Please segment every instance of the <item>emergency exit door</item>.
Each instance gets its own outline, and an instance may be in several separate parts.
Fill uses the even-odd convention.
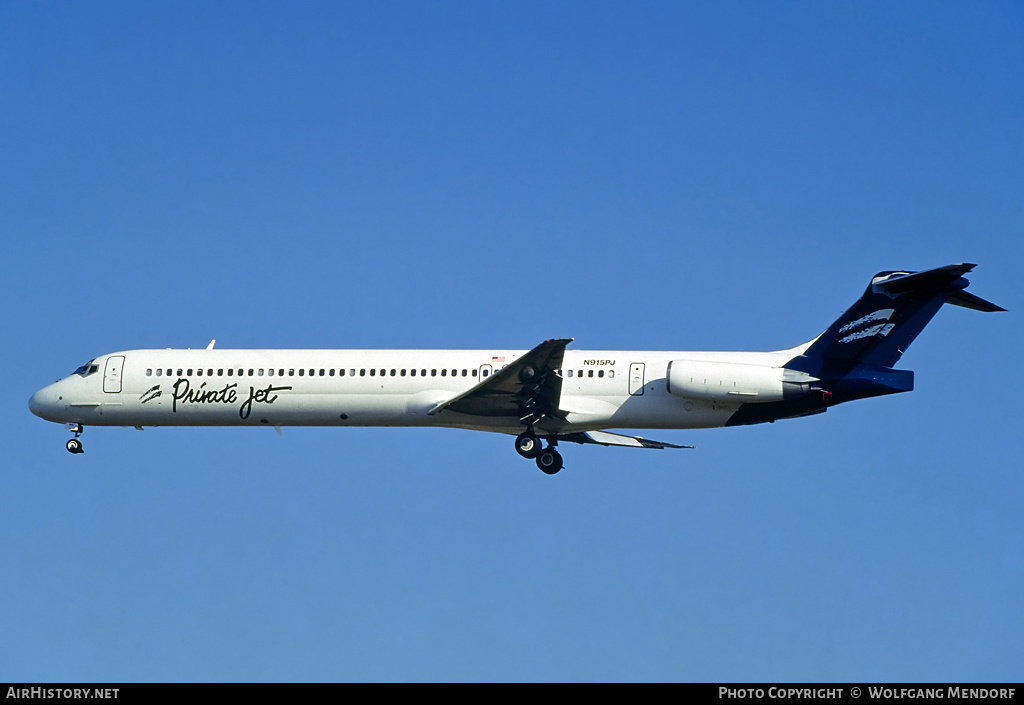
[[[635,396],[643,395],[644,390],[644,381],[645,367],[644,363],[633,363],[630,365],[629,380],[629,394]]]

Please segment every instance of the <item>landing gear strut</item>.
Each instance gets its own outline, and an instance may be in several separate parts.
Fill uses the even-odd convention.
[[[81,435],[84,429],[81,424],[73,423],[67,424],[67,428],[75,433],[75,437],[67,441],[66,447],[69,452],[73,454],[80,454],[84,452],[79,436]]]

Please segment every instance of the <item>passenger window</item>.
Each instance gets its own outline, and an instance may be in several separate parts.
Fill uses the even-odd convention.
[[[238,376],[243,376],[244,369],[239,369],[238,372]]]
[[[299,376],[304,376],[305,372],[305,370],[300,368],[298,372]]]
[[[319,372],[319,376],[325,376],[325,371],[324,369],[320,369]],[[312,371],[311,369],[311,373],[312,375]]]
[[[374,369],[370,369],[369,372],[370,376],[375,376],[376,372],[376,370]]]
[[[615,373],[614,374],[614,370],[609,370],[608,372],[608,376],[609,378],[613,378]]]
[[[441,376],[443,377],[447,375],[447,371],[446,369],[442,369],[441,372]]]
[[[288,376],[294,376],[294,369],[289,369],[288,372]]]
[[[359,376],[365,376],[365,369],[360,369],[359,374]]]
[[[404,368],[400,370],[400,376],[404,377],[405,375],[406,377],[406,368],[405,370]]]
[[[190,367],[187,371],[187,376],[192,376],[193,372],[193,371]]]
[[[221,367],[217,372],[217,376],[223,376],[223,370]]]
[[[584,376],[583,371],[584,370],[580,370],[579,369],[577,377],[582,377]]]
[[[315,375],[315,371],[314,369],[310,369],[309,372],[309,376],[313,376]]]
[[[426,369],[422,369],[421,372],[421,376],[427,376],[427,372]]]
[[[476,377],[478,372],[476,368],[471,371],[471,375],[474,377]]]
[[[152,368],[146,370],[146,376],[152,376]]]
[[[598,376],[599,378],[603,378],[604,376],[604,370],[599,370],[598,372]]]
[[[462,372],[462,376],[464,377],[468,376],[468,371],[467,369],[463,369]]]
[[[588,370],[588,377],[593,378],[594,376],[594,370],[592,369],[590,370]]]
[[[264,376],[264,370],[265,369],[261,368],[257,370],[257,376]]]
[[[396,377],[396,369],[391,369],[390,372],[390,376],[394,377],[395,375]]]
[[[488,377],[489,375],[489,370],[486,370],[486,368],[483,372],[483,377]]]
[[[431,372],[431,376],[433,377],[437,376],[437,371],[436,369],[432,369]]]
[[[570,379],[573,375],[573,371],[572,370],[568,370],[567,373],[567,375]]]
[[[350,369],[349,372],[350,376],[355,376],[355,369]]]
[[[335,368],[334,370],[333,368],[329,370],[329,376],[335,376]]]
[[[416,376],[417,372],[416,369],[411,369],[410,371],[410,375],[412,376]],[[404,370],[403,373],[404,375]]]
[[[382,369],[380,371],[380,376],[382,376],[382,377],[386,375],[386,370]]]
[[[203,370],[202,368],[198,368],[196,371],[198,376],[203,376]]]
[[[180,367],[177,371],[177,376],[181,377],[182,375],[182,370]]]
[[[233,376],[234,370],[230,368],[227,371],[227,375],[229,376]]]

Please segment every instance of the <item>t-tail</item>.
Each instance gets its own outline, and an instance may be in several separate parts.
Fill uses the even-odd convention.
[[[1005,311],[1001,307],[965,291],[970,282],[963,275],[975,268],[975,264],[956,264],[920,272],[887,271],[876,274],[859,300],[799,354],[783,366],[784,401],[765,404],[743,404],[727,425],[740,425],[821,413],[834,404],[870,397],[913,390],[913,371],[892,369],[913,341],[942,306],[947,303],[984,312]]]

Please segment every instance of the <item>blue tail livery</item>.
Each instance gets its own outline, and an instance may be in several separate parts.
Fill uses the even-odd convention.
[[[746,405],[730,420],[729,425],[741,425],[824,412],[830,406],[847,401],[913,390],[913,372],[892,369],[918,335],[943,305],[947,303],[984,312],[997,312],[1005,309],[965,291],[970,282],[963,276],[977,265],[963,263],[919,272],[901,271],[883,271],[875,275],[862,296],[823,333],[809,344],[805,350],[784,365],[790,379],[791,398],[772,405]]]

